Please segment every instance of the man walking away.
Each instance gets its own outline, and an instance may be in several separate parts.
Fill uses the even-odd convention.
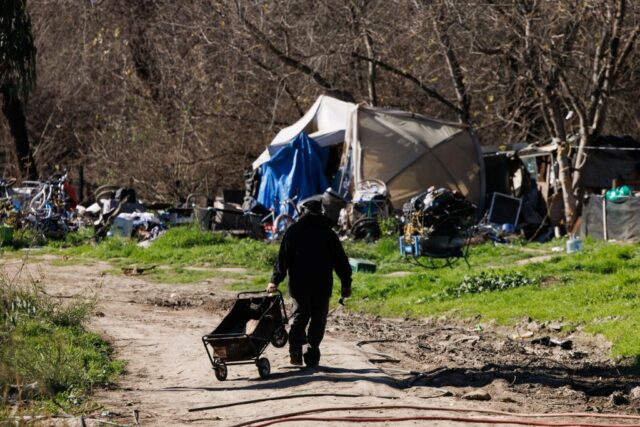
[[[301,202],[303,212],[301,218],[287,230],[281,243],[279,253],[267,291],[273,293],[289,273],[289,293],[293,300],[293,310],[290,331],[290,360],[292,365],[302,365],[303,359],[302,349],[304,344],[308,344],[303,361],[309,366],[317,366],[320,359],[319,347],[324,335],[333,283],[333,270],[337,273],[342,285],[342,297],[351,297],[351,269],[346,255],[340,241],[332,229],[329,219],[323,216],[322,203],[317,197]]]

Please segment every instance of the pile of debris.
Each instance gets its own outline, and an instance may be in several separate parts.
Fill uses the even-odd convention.
[[[15,178],[0,178],[0,226],[3,230],[0,245],[11,243],[14,229],[31,230],[36,237],[43,239],[58,239],[64,237],[67,233],[78,229],[79,224],[75,211],[78,201],[77,192],[67,179],[67,172],[52,175],[49,179],[41,181],[23,181],[18,186]]]

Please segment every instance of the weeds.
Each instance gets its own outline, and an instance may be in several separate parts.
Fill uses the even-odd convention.
[[[74,299],[65,304],[50,296],[35,282],[28,285],[18,285],[10,282],[6,276],[0,276],[0,406],[19,406],[24,408],[36,405],[46,406],[48,402],[52,402],[68,411],[73,412],[81,406],[93,387],[107,385],[118,375],[123,367],[122,363],[110,359],[111,349],[100,337],[85,330],[83,324],[94,307],[94,302]]]
[[[466,294],[474,294],[484,292],[499,291],[516,288],[522,286],[540,284],[538,279],[525,277],[521,272],[513,272],[499,273],[483,271],[475,275],[465,275],[463,280],[459,286],[445,290],[444,295],[451,297],[460,297]]]

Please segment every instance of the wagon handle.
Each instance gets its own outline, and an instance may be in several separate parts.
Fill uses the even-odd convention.
[[[267,292],[264,290],[257,290],[255,291],[247,291],[241,292],[237,294],[237,299],[239,299],[242,295],[246,295],[265,294],[273,294],[268,292]],[[277,289],[276,292],[280,295],[278,296],[282,297],[282,293],[281,291]]]

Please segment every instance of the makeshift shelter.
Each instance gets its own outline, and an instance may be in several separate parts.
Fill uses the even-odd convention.
[[[252,165],[256,169],[301,132],[305,132],[323,148],[342,144],[342,158],[339,170],[327,172],[337,176],[331,186],[342,195],[347,195],[359,182],[371,179],[380,179],[387,185],[393,205],[399,208],[412,197],[427,190],[431,186],[447,188],[460,191],[463,195],[482,209],[484,202],[485,181],[482,154],[478,141],[468,127],[457,124],[447,123],[409,112],[361,106],[341,101],[322,95],[307,113],[296,123],[280,131],[265,151]]]
[[[353,111],[357,108],[356,104],[345,102],[326,96],[320,96],[302,118],[292,125],[283,129],[276,135],[267,148],[253,163],[253,170],[257,169],[283,147],[287,145],[303,131],[321,147],[326,147],[343,143],[347,122]]]

